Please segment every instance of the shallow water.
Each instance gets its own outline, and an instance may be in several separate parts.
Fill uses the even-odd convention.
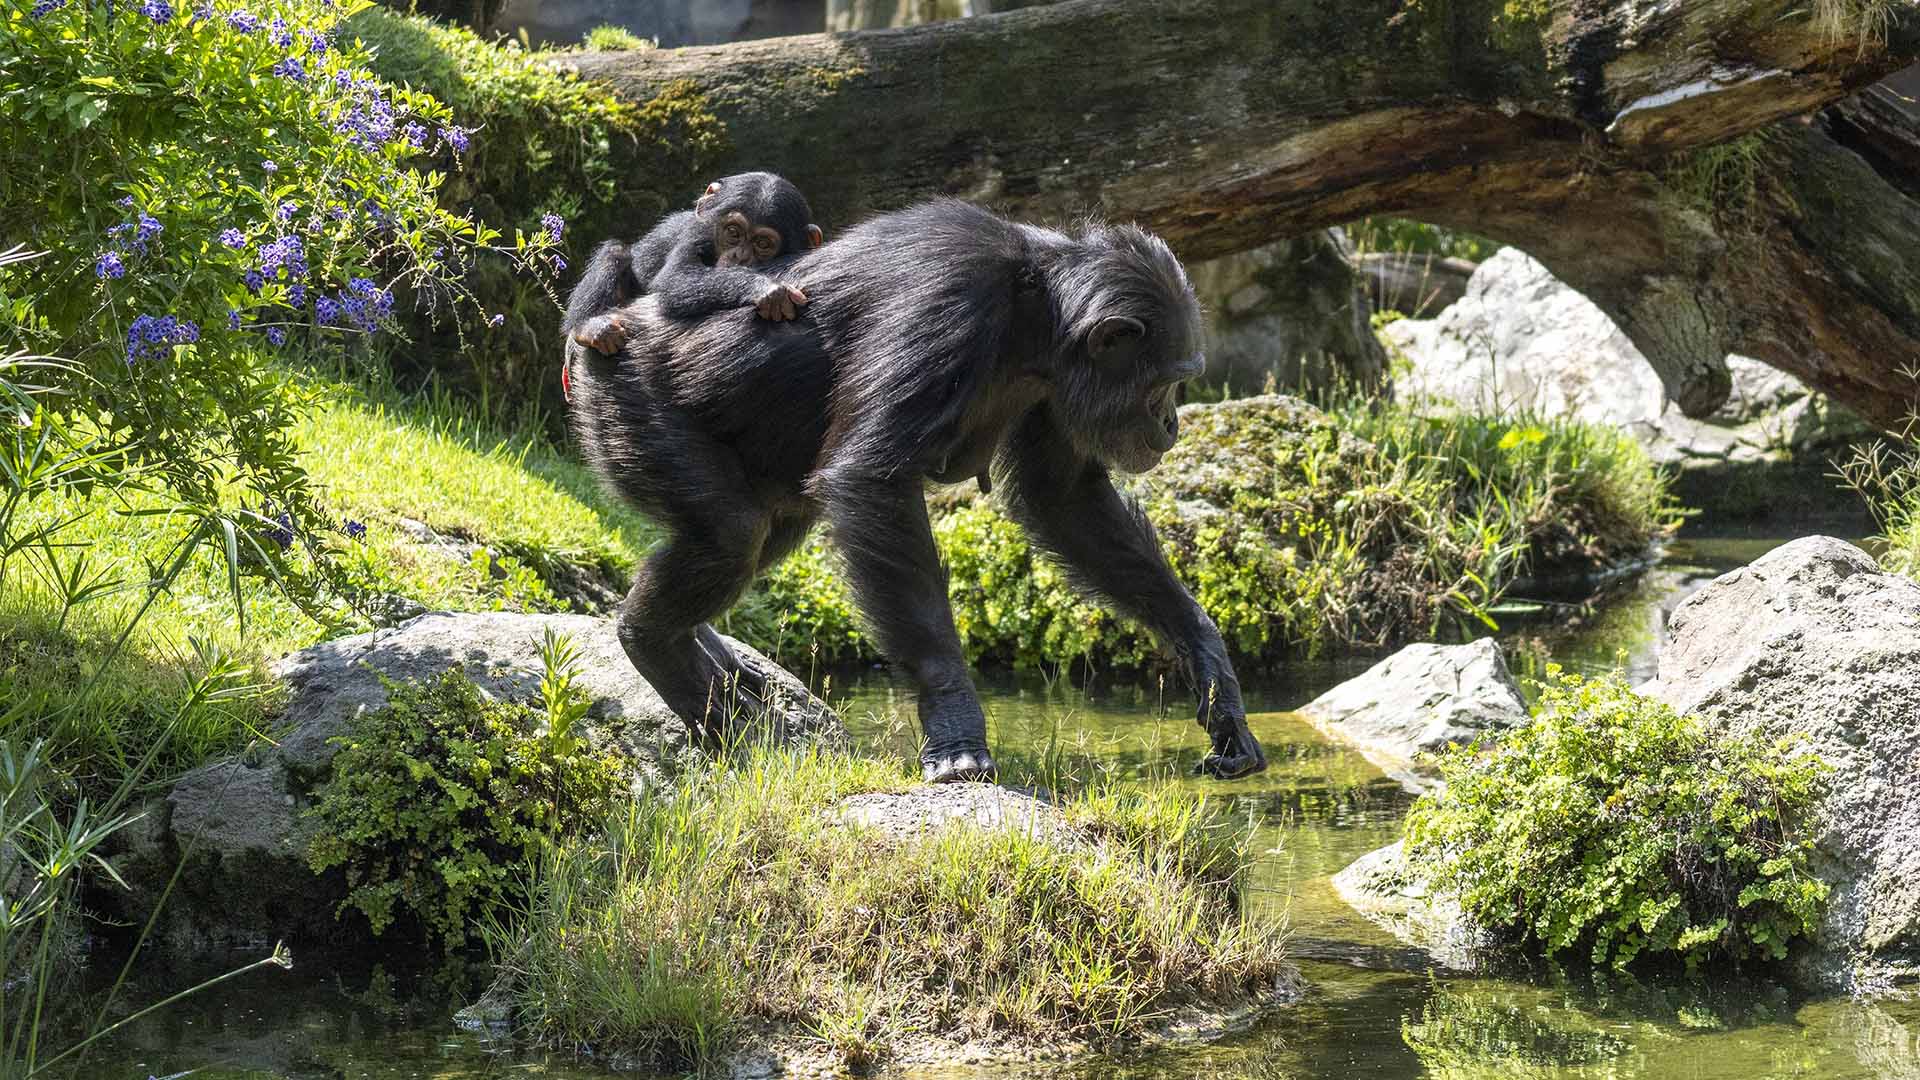
[[[1185,775],[1205,748],[1179,694],[1131,685],[1076,690],[1037,679],[981,679],[996,747],[1012,781],[1098,762],[1141,784],[1187,784],[1226,798],[1254,824],[1259,861],[1250,886],[1262,917],[1285,918],[1309,989],[1303,1001],[1222,1045],[1046,1068],[1043,1074],[1076,1080],[1223,1077],[1687,1078],[1726,1080],[1784,1077],[1920,1079],[1920,1003],[1861,1004],[1801,994],[1762,979],[1607,979],[1578,969],[1471,978],[1432,973],[1424,953],[1403,946],[1338,902],[1327,879],[1355,857],[1395,838],[1410,797],[1356,753],[1326,741],[1287,711],[1366,665],[1303,665],[1249,680],[1253,727],[1268,751],[1272,768],[1261,776],[1223,786]],[[134,1080],[197,1069],[196,1077],[257,1080],[607,1076],[594,1066],[511,1050],[451,1027],[449,998],[472,990],[456,973],[407,973],[364,956],[298,962],[294,972],[259,971],[131,1025],[90,1061],[82,1076]],[[1717,574],[1761,555],[1779,540],[1724,538],[1676,541],[1659,566],[1570,623],[1509,624],[1503,636],[1521,646],[1521,669],[1554,661],[1582,671],[1623,667],[1635,682],[1652,674],[1665,617],[1684,596]],[[878,750],[911,754],[911,695],[879,672],[842,681],[835,693],[862,742]],[[191,982],[183,971],[148,972],[133,1001]],[[954,1070],[942,1076],[1035,1076],[1035,1065],[1005,1070]]]

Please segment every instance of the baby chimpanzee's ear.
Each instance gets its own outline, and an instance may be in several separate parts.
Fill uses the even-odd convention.
[[[824,236],[822,231],[819,226],[810,223],[806,227],[809,240],[809,248],[815,248],[820,247],[824,240]]]

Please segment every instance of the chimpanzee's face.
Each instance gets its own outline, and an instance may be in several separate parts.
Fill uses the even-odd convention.
[[[1198,303],[1177,261],[1158,240],[1132,229],[1115,229],[1102,238],[1111,245],[1083,325],[1091,324],[1078,341],[1057,385],[1056,407],[1084,451],[1113,467],[1133,473],[1150,470],[1175,443],[1178,433],[1177,411],[1181,385],[1204,370],[1204,338]]]

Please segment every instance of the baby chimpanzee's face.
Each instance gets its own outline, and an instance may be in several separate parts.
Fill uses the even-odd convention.
[[[821,243],[821,231],[808,220],[812,214],[798,188],[771,173],[744,173],[711,182],[695,204],[695,215],[710,225],[716,266],[758,267],[784,255],[791,255]]]
[[[782,254],[782,241],[779,233],[767,225],[755,223],[743,212],[734,210],[719,216],[715,223],[714,244],[717,265],[755,267],[768,262]]]

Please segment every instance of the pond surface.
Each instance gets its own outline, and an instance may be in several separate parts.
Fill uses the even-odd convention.
[[[1037,679],[982,679],[996,746],[1012,781],[1049,770],[1106,767],[1141,784],[1186,784],[1228,799],[1253,824],[1260,859],[1250,885],[1261,916],[1285,919],[1309,990],[1303,1001],[1224,1044],[1064,1066],[944,1071],[941,1075],[974,1078],[1043,1075],[1069,1080],[1225,1077],[1690,1078],[1713,1080],[1800,1077],[1920,1080],[1920,1003],[1865,1004],[1808,996],[1764,980],[1717,977],[1709,982],[1602,977],[1581,969],[1470,977],[1434,973],[1426,959],[1344,907],[1327,879],[1357,856],[1395,839],[1410,797],[1356,753],[1327,741],[1287,711],[1367,664],[1301,665],[1248,683],[1254,730],[1269,752],[1270,770],[1225,786],[1185,775],[1205,748],[1181,694],[1133,685],[1076,690]],[[373,957],[297,959],[294,971],[259,971],[139,1021],[89,1062],[83,1076],[132,1080],[183,1075],[220,1080],[548,1077],[578,1080],[609,1075],[591,1065],[499,1047],[450,1025],[449,1014],[472,982],[458,972],[406,973]],[[1571,621],[1509,623],[1503,637],[1518,648],[1520,674],[1552,661],[1589,672],[1623,667],[1636,682],[1652,673],[1667,613],[1691,590],[1774,547],[1777,538],[1678,540],[1658,566]],[[865,745],[908,756],[913,750],[911,694],[877,671],[833,692]],[[189,972],[148,972],[133,1001],[189,984]]]

